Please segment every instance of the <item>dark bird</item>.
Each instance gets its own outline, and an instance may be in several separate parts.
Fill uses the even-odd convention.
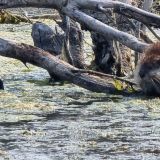
[[[136,72],[135,74],[135,78],[137,82],[143,91],[146,95],[156,96],[160,96],[160,42],[158,42],[153,44],[143,53],[142,58],[141,58],[138,65],[137,66]]]

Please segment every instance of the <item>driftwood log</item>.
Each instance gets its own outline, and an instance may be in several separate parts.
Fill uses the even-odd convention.
[[[78,68],[84,69],[86,67],[84,55],[83,40],[83,33],[81,29],[81,26],[75,21],[70,19],[68,16],[64,15],[61,14],[62,21],[61,25],[59,22],[59,26],[62,28],[65,33],[65,35],[64,50],[63,54],[66,55],[67,58],[69,63]]]
[[[112,83],[108,83],[107,80],[102,79],[96,76],[89,75],[86,73],[80,73],[78,74],[73,72],[73,70],[77,70],[79,68],[74,67],[71,65],[61,60],[47,52],[39,48],[24,44],[17,44],[6,40],[0,39],[0,55],[3,56],[17,59],[23,62],[24,63],[29,63],[45,69],[49,72],[49,74],[54,76],[55,75],[59,77],[63,80],[66,80],[72,83],[84,88],[92,91],[99,92],[117,94],[128,94],[128,92],[122,91],[118,91],[114,86]]]

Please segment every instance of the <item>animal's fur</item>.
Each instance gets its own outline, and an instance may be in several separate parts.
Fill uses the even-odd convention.
[[[145,94],[149,95],[153,95],[160,96],[160,42],[158,42],[156,43],[151,45],[144,53],[138,65],[137,66],[135,77],[138,83],[142,89]]]

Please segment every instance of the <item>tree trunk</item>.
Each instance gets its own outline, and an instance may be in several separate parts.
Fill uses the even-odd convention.
[[[142,9],[146,11],[150,11],[153,3],[153,0],[144,0]],[[142,25],[142,30],[145,34],[147,28],[146,27],[145,25]]]
[[[102,79],[96,76],[89,75],[85,73],[80,74],[72,72],[72,70],[77,70],[77,68],[63,61],[43,50],[39,49],[39,48],[24,44],[18,44],[14,43],[1,39],[0,40],[0,55],[3,56],[17,59],[23,62],[24,63],[30,63],[39,67],[46,69],[51,75],[55,75],[59,77],[63,80],[66,80],[81,87],[85,88],[92,91],[99,92],[115,94],[128,94],[128,92],[126,91],[119,91],[115,88],[113,84],[108,82],[108,80]]]

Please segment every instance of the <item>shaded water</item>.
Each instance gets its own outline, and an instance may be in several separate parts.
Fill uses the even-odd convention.
[[[94,160],[106,159],[117,160],[158,160],[160,156],[160,102],[158,98],[148,99],[145,97],[125,97],[110,95],[93,93],[71,84],[58,84],[52,86],[48,84],[48,75],[46,71],[36,67],[29,65],[29,71],[18,61],[5,58],[0,58],[0,74],[4,81],[5,85],[5,91],[0,91],[0,159],[19,160],[67,160],[75,160],[79,159]],[[0,37],[9,38],[18,41],[27,41],[27,43],[32,44],[30,36],[30,28],[19,30],[16,32],[1,28],[0,33]]]

